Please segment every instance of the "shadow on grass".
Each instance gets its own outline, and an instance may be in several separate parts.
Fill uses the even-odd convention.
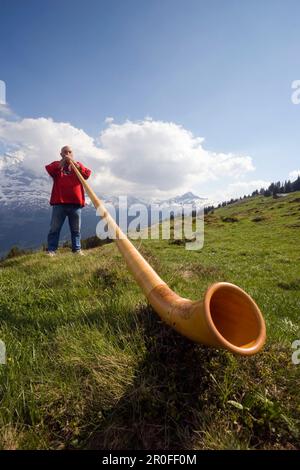
[[[143,362],[137,368],[134,382],[126,391],[123,396],[115,406],[105,411],[95,409],[90,411],[94,415],[100,412],[105,415],[96,431],[95,429],[83,447],[92,449],[191,449],[195,429],[202,429],[205,418],[205,409],[212,398],[208,396],[209,385],[211,381],[208,364],[213,357],[220,356],[220,352],[199,346],[181,336],[161,322],[150,307],[141,307],[137,313],[143,335],[146,352]],[[201,423],[198,421],[201,415]]]

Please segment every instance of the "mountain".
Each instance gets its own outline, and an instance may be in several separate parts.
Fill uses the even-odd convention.
[[[13,156],[8,153],[0,157],[0,258],[14,245],[24,248],[37,248],[46,242],[50,221],[51,213],[49,205],[49,200],[52,184],[51,179],[47,176],[38,176],[32,171],[25,169],[22,163],[22,156],[16,152]],[[191,205],[196,208],[203,206],[205,199],[190,192],[184,194],[164,200],[138,198],[133,195],[127,195],[127,208],[134,205],[146,207],[147,214],[141,217],[141,229],[152,223],[156,223],[169,216],[170,211],[176,214],[182,210],[182,206]],[[87,197],[87,204],[82,213],[82,237],[86,238],[95,234],[96,227],[100,219],[91,203]],[[124,204],[124,199],[112,195],[100,194],[98,195],[108,208],[114,205],[117,221],[119,221],[119,213]],[[61,233],[61,242],[69,238],[69,224],[65,223]],[[153,214],[151,219],[151,206],[157,206],[163,211]],[[139,214],[127,215],[127,225]]]
[[[178,195],[172,198],[171,198],[164,200],[154,200],[153,203],[156,204],[160,205],[161,207],[165,207],[182,208],[182,206],[185,206],[192,205],[197,208],[203,207],[205,204],[206,198],[202,198],[196,195],[191,192],[187,192],[182,195]]]

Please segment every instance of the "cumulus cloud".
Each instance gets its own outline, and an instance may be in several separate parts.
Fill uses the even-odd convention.
[[[293,181],[297,179],[298,177],[299,175],[300,177],[300,170],[293,170],[295,171],[291,171],[288,176],[291,181]]]
[[[175,188],[179,191],[185,188],[192,188],[196,183],[219,179],[224,176],[235,178],[254,170],[251,158],[247,156],[211,152],[203,148],[203,138],[194,136],[191,132],[176,124],[171,122],[154,121],[148,118],[139,122],[127,121],[122,124],[110,123],[109,127],[102,132],[99,139],[103,148],[110,157],[108,165],[111,172],[115,177],[120,178],[132,183],[138,191],[149,189],[156,192],[169,192]]]
[[[242,181],[230,183],[226,188],[216,191],[212,198],[212,203],[218,203],[223,201],[227,201],[233,198],[233,199],[241,197],[252,194],[253,191],[258,190],[262,188],[267,188],[271,183],[270,181],[260,180],[253,180],[251,181]]]
[[[69,145],[73,148],[76,159],[81,161],[93,170],[92,184],[97,192],[116,195],[129,193],[144,197],[168,197],[189,190],[197,191],[202,183],[215,181],[224,186],[226,181],[232,181],[232,186],[227,190],[236,189],[240,179],[255,169],[250,156],[212,152],[204,148],[204,138],[193,135],[190,131],[179,125],[171,122],[154,121],[149,117],[137,122],[128,121],[117,125],[110,116],[106,121],[106,127],[96,139],[69,123],[57,122],[50,118],[28,118],[12,121],[0,117],[0,141],[5,149],[1,158],[5,154],[17,159],[22,168],[38,178],[45,175],[44,165],[60,158],[59,151],[63,145]]]
[[[69,144],[76,149],[76,154],[79,159],[88,159],[91,163],[96,160],[98,163],[104,162],[107,157],[102,149],[96,147],[94,139],[88,135],[82,130],[75,127],[68,123],[54,121],[50,118],[42,118],[34,119],[28,118],[17,121],[9,121],[2,118],[0,121],[0,139],[12,156],[17,153],[22,156],[22,166],[37,175],[44,174],[44,165],[54,160],[60,160],[59,152],[63,145]]]

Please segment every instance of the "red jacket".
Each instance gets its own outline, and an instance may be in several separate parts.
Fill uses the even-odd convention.
[[[50,202],[51,205],[60,204],[79,204],[83,207],[85,204],[84,190],[82,185],[79,181],[72,167],[67,165],[63,168],[60,167],[60,161],[55,161],[50,164],[45,166],[46,170],[53,179],[53,185]],[[92,171],[83,166],[80,162],[76,162],[80,167],[80,171],[84,179],[88,179]]]

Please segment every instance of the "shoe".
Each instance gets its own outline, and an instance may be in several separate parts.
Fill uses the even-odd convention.
[[[78,250],[71,252],[75,255],[81,256],[85,256],[85,253],[81,250]]]
[[[47,255],[51,257],[56,256],[56,252],[54,251],[49,251],[48,250]]]

